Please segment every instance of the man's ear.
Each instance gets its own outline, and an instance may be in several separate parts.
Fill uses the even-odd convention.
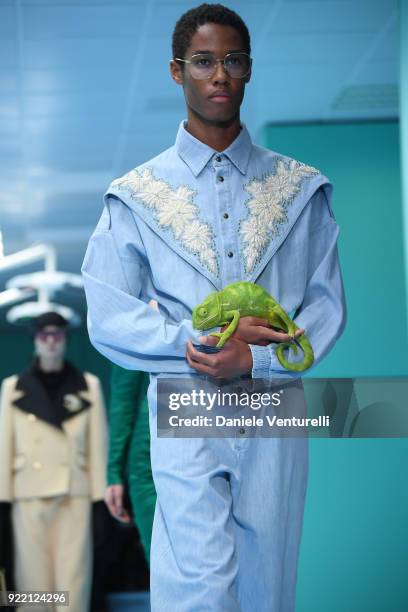
[[[182,85],[183,83],[183,75],[182,68],[179,63],[174,60],[170,60],[170,72],[173,79],[176,83]]]

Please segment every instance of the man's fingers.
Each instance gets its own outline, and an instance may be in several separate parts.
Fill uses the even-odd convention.
[[[131,521],[131,516],[125,511],[120,515],[118,516],[119,520],[125,523],[130,523]]]
[[[111,513],[113,512],[113,503],[111,493],[112,492],[108,491],[105,496],[105,503]]]
[[[291,339],[289,335],[288,334],[284,332],[280,332],[270,329],[265,329],[262,333],[263,337],[265,337],[269,339],[274,342],[285,342],[290,340]]]
[[[105,497],[105,502],[109,510],[112,515],[116,516],[118,511],[117,502],[115,494],[115,490],[109,489],[106,494]]]
[[[123,496],[121,492],[115,492],[114,497],[114,506],[117,513],[120,513],[123,509]]]
[[[269,323],[267,319],[259,318],[255,317],[251,317],[251,323],[252,325],[256,325],[264,327],[269,327]]]
[[[187,354],[187,360],[188,364],[198,372],[201,374],[205,374],[207,375],[214,376],[214,368],[195,361],[192,361],[190,357]]]
[[[231,344],[227,343],[224,348],[222,357],[218,354],[214,355],[207,355],[195,350],[192,346],[188,346],[186,353],[186,359],[190,367],[194,368],[198,373],[210,376],[217,379],[221,379],[225,378],[225,369],[229,362],[231,362],[231,355],[230,353],[233,349],[232,339]],[[236,360],[236,356],[232,358]],[[235,347],[236,352],[236,344]]]
[[[267,329],[263,328],[260,332],[264,340],[266,338],[273,342],[289,342],[292,338],[290,335],[284,332],[279,332],[275,330],[271,329]],[[304,333],[304,329],[300,329],[295,332],[295,338],[297,338]]]
[[[188,342],[186,356],[190,357],[191,361],[197,364],[203,365],[214,368],[216,365],[217,355],[210,355],[201,352],[194,348],[190,340]],[[188,364],[191,365],[191,363]]]
[[[188,347],[186,353],[186,359],[189,365],[200,373],[212,376],[215,376],[215,372],[218,366],[218,362],[217,355],[207,355],[198,351],[192,346],[191,341],[188,341]]]
[[[197,339],[201,342],[199,343],[209,346],[214,346],[218,343],[219,339],[219,337],[210,335],[205,335],[207,336],[201,336]]]

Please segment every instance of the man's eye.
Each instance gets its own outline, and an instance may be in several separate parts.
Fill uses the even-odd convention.
[[[236,66],[241,64],[241,62],[240,58],[239,58],[233,57],[235,58],[229,58],[227,61],[227,65],[234,65]]]
[[[211,62],[210,60],[205,58],[201,58],[201,59],[195,61],[195,64],[199,66],[203,66],[207,67],[208,66],[212,63]]]

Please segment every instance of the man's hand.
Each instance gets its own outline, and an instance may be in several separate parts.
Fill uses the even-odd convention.
[[[208,354],[202,353],[193,347],[190,340],[187,345],[186,358],[189,365],[200,373],[212,376],[216,378],[232,378],[250,372],[253,366],[252,354],[248,344],[266,346],[272,342],[278,343],[290,341],[291,337],[286,333],[274,329],[268,326],[268,320],[257,317],[247,316],[241,318],[235,331],[226,343],[220,353],[214,354]],[[203,336],[198,339],[203,344],[215,346],[219,339],[213,336]],[[295,333],[295,339],[304,333],[305,329],[298,329]],[[222,326],[221,331],[225,330],[228,326]]]
[[[277,343],[289,341],[291,338],[289,334],[270,328],[266,319],[250,316],[241,317],[235,331],[231,336],[249,344],[254,344],[262,346],[266,346],[270,343],[273,342]],[[295,334],[295,338],[297,338],[304,333],[305,329],[298,329]],[[220,331],[224,331],[228,326],[223,326]],[[225,344],[227,345],[230,340]]]
[[[220,352],[215,354],[206,354],[199,351],[193,347],[191,340],[187,342],[186,358],[189,365],[201,374],[209,375],[218,378],[233,378],[251,372],[253,364],[251,351],[247,343],[237,339],[235,337],[231,337]],[[199,337],[199,343],[215,346],[219,338],[208,336]]]
[[[117,519],[125,523],[131,523],[131,517],[130,515],[123,506],[124,492],[124,486],[121,484],[115,484],[107,487],[105,494],[105,502],[112,516]]]

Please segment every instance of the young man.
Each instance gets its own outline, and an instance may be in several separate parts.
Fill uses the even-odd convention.
[[[78,612],[88,612],[92,585],[92,502],[103,500],[106,482],[107,429],[103,397],[99,379],[87,372],[83,373],[65,360],[67,321],[54,311],[39,316],[34,323],[34,341],[36,357],[30,368],[21,374],[6,378],[1,386],[0,407],[0,502],[10,502],[14,545],[15,586],[17,591],[69,591],[69,608]],[[49,610],[49,606],[38,605],[26,609]],[[51,610],[65,610],[66,606],[54,604]]]
[[[210,293],[234,281],[247,280],[265,287],[295,319],[301,333],[306,330],[318,363],[332,347],[345,325],[345,303],[336,245],[338,230],[330,204],[331,184],[317,169],[253,144],[245,125],[240,120],[240,107],[251,75],[250,40],[247,28],[237,14],[221,5],[204,4],[183,14],[173,32],[173,59],[170,64],[172,79],[183,87],[188,118],[180,123],[174,146],[113,182],[106,193],[104,211],[88,246],[83,268],[89,311],[90,340],[106,357],[126,368],[150,371],[149,398],[152,470],[157,493],[151,549],[151,604],[154,612],[176,609],[180,612],[294,611],[296,571],[307,479],[307,439],[250,438],[158,438],[156,393],[158,376],[191,377],[206,375],[227,380],[242,376],[267,379],[296,377],[282,368],[275,354],[276,344],[289,337],[267,327],[267,321],[246,316],[221,352],[212,356],[195,350],[192,341],[215,344],[216,338],[201,339],[191,322],[192,309]],[[158,301],[160,313],[155,312],[146,304],[152,297]]]

